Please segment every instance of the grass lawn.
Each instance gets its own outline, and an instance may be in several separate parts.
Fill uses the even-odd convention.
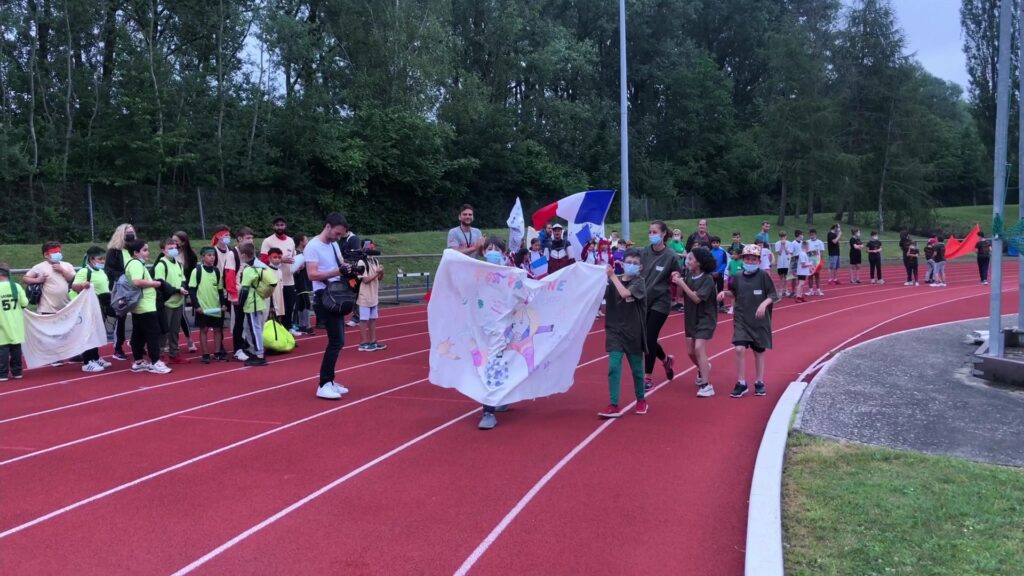
[[[941,575],[958,576],[981,575],[1018,575],[1024,573],[1024,471],[935,456],[835,442],[797,433],[790,436],[784,474],[783,509],[786,573],[792,575]]]
[[[445,245],[447,230],[421,232],[371,235],[385,255],[403,255],[422,254],[431,256],[418,258],[385,259],[385,265],[389,267],[388,273],[401,268],[407,272],[425,272],[434,270]],[[772,223],[772,239],[780,228],[775,225],[777,216],[749,216],[714,218],[709,219],[709,229],[711,233],[722,237],[727,245],[730,241],[731,232],[735,230],[742,232],[744,240],[751,241],[759,230],[762,221],[767,220]],[[0,245],[0,261],[6,262],[14,268],[28,268],[41,260],[40,243],[31,245],[17,244]],[[937,211],[942,222],[956,222],[967,228],[978,222],[991,224],[991,207],[973,207],[941,208]],[[90,243],[65,244],[65,260],[79,266]],[[632,239],[642,245],[646,243],[648,222],[632,222],[630,229]],[[667,222],[671,228],[679,228],[687,235],[696,229],[697,219],[687,220],[671,220]],[[809,227],[801,216],[789,216],[785,228],[792,235],[793,230],[799,228],[806,231]],[[823,240],[832,222],[819,215],[817,227]],[[484,233],[495,234],[507,240],[508,229],[487,229]],[[882,233],[882,240],[894,241],[898,239],[898,232]],[[1016,206],[1007,206],[1008,222],[1016,218]],[[618,222],[610,221],[606,226],[606,231],[621,229]],[[894,250],[886,250],[886,257],[891,258],[899,253]],[[844,237],[848,238],[850,231],[848,226],[843,225]],[[618,205],[612,207],[610,217],[614,218]],[[861,236],[866,240],[870,230],[864,229]],[[151,244],[151,253],[156,254],[155,244]],[[106,238],[97,244],[105,248]],[[194,241],[194,247],[198,248],[202,241]],[[257,231],[269,235],[270,229]],[[844,254],[848,251],[844,245]]]

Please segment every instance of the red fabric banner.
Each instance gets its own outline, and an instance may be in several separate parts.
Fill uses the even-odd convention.
[[[951,236],[946,246],[946,260],[951,261],[974,252],[978,241],[978,235],[980,231],[980,227],[977,223],[975,226],[962,242],[957,240]]]

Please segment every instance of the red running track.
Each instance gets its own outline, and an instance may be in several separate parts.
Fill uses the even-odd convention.
[[[239,368],[239,364],[186,365],[165,376],[119,372],[84,377],[71,366],[30,371],[25,380],[0,384],[0,574],[316,574],[526,574],[742,574],[749,483],[762,431],[781,389],[826,351],[897,330],[986,314],[989,288],[977,285],[973,264],[950,268],[951,285],[943,290],[894,284],[826,287],[826,296],[799,305],[787,300],[775,310],[775,349],[768,357],[769,397],[727,398],[735,380],[730,317],[722,316],[712,347],[716,398],[697,399],[683,348],[682,316],[671,316],[661,342],[677,357],[678,375],[650,394],[650,414],[601,422],[595,412],[607,403],[606,368],[600,319],[586,343],[574,387],[566,394],[516,405],[492,432],[475,430],[479,409],[462,395],[426,383],[428,341],[424,307],[389,310],[381,320],[381,336],[391,347],[380,353],[343,352],[338,378],[353,390],[341,403],[318,402],[313,395],[323,338],[303,338],[296,353],[274,359],[267,368]],[[1006,266],[1006,303],[1016,309],[1016,267]]]

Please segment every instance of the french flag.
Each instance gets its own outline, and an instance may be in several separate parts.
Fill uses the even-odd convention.
[[[536,211],[532,216],[533,228],[540,230],[555,217],[562,218],[568,222],[568,234],[566,238],[574,248],[574,256],[578,259],[582,251],[582,246],[595,236],[604,238],[604,222],[615,194],[614,190],[592,190],[571,195]]]

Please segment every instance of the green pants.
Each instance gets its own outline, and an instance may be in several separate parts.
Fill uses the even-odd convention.
[[[614,405],[619,405],[620,389],[620,382],[622,370],[622,364],[623,356],[627,357],[633,379],[635,392],[637,400],[644,400],[643,361],[643,354],[629,354],[619,351],[614,351],[609,353],[609,371],[608,369],[609,383],[610,403]]]

